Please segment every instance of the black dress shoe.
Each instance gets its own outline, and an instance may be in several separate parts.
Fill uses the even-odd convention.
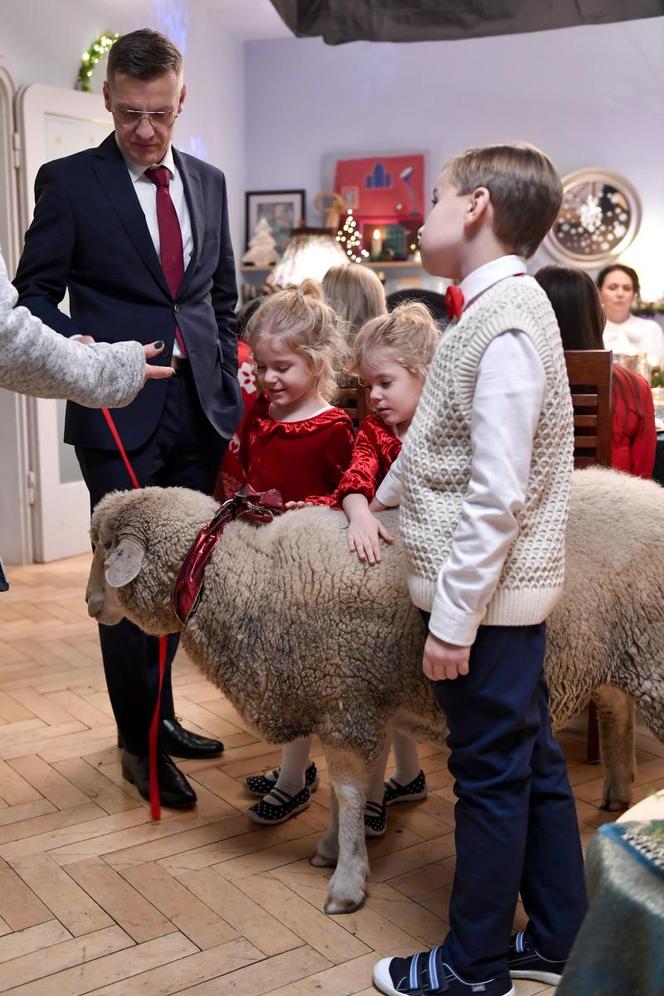
[[[160,750],[158,754],[158,770],[159,792],[161,805],[167,808],[182,809],[190,809],[196,804],[197,796],[185,777],[171,760]],[[143,798],[149,802],[150,796],[148,756],[135,755],[123,750],[122,757],[122,774],[127,781],[135,785]]]
[[[160,746],[167,754],[182,758],[193,759],[203,759],[217,757],[223,752],[224,746],[221,741],[204,737],[185,730],[176,718],[162,720],[159,738]]]

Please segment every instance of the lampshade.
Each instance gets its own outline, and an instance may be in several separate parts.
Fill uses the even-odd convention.
[[[280,260],[276,264],[265,282],[277,289],[301,284],[307,278],[321,281],[331,267],[348,263],[348,258],[335,239],[335,232],[331,229],[302,227],[292,230],[290,239]]]

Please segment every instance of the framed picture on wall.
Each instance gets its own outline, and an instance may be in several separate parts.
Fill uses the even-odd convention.
[[[305,190],[258,191],[250,191],[246,193],[246,217],[245,239],[247,248],[259,220],[264,217],[269,224],[279,252],[283,251],[289,239],[291,229],[295,228],[305,221]]]

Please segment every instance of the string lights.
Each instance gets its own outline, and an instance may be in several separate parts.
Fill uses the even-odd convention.
[[[106,32],[99,36],[82,55],[76,83],[76,88],[83,91],[90,92],[92,88],[91,85],[91,80],[95,66],[108,52],[120,34]]]
[[[337,233],[336,240],[349,258],[356,263],[360,263],[369,256],[369,252],[362,247],[362,238],[357,227],[357,223],[354,217],[352,208],[349,208],[343,225]]]

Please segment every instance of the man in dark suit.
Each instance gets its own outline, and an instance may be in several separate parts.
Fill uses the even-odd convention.
[[[144,28],[121,37],[110,51],[104,93],[106,107],[113,115],[115,130],[99,147],[43,165],[35,181],[36,206],[15,281],[21,303],[64,336],[78,335],[85,341],[116,341],[134,338],[147,344],[163,338],[166,344],[161,362],[176,367],[171,381],[152,381],[130,406],[113,414],[140,485],[183,486],[211,493],[220,461],[240,415],[234,310],[237,296],[224,175],[216,168],[171,148],[171,134],[186,97],[180,52],[162,35]],[[157,642],[126,621],[115,627],[99,627],[108,690],[121,737],[123,774],[148,799],[148,731],[158,683]],[[68,404],[64,441],[74,444],[93,507],[109,490],[129,488],[126,472],[101,413]],[[169,757],[210,757],[221,753],[224,745],[184,730],[174,716],[170,669],[178,637],[170,637],[160,732],[159,779],[162,805],[183,808],[194,805],[196,794]],[[57,308],[68,288],[71,319]]]

